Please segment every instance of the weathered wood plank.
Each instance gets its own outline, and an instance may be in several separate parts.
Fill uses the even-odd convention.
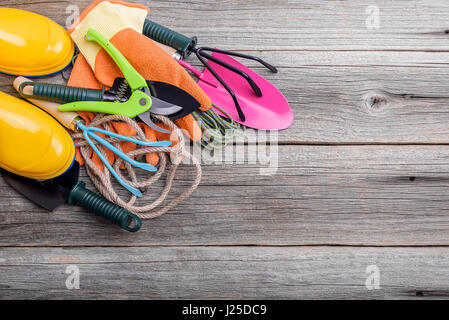
[[[449,207],[449,196],[447,190],[449,178],[449,146],[281,146],[279,152],[279,168],[274,176],[261,176],[259,169],[268,167],[261,164],[225,165],[205,165],[203,182],[194,194],[170,213],[160,218],[146,222],[142,230],[136,234],[129,234],[95,216],[78,208],[65,206],[50,214],[45,212],[22,198],[0,179],[1,202],[0,213],[0,246],[136,246],[159,245],[281,245],[368,245],[385,246],[408,245],[449,245],[449,216],[445,213]],[[173,192],[180,192],[180,186],[187,184],[192,173],[189,168],[182,168]],[[156,185],[153,192],[160,192],[161,188]]]
[[[65,206],[50,214],[40,210],[12,190],[0,179],[0,298],[307,298],[414,298],[418,290],[426,297],[447,298],[447,248],[360,248],[328,247],[319,245],[386,246],[449,246],[448,194],[449,166],[447,87],[449,55],[447,1],[375,1],[380,11],[379,29],[369,29],[366,24],[368,3],[355,1],[239,1],[235,0],[182,2],[153,0],[137,2],[151,5],[151,19],[188,35],[198,35],[201,44],[254,53],[280,66],[280,74],[273,75],[260,68],[260,72],[281,89],[294,108],[296,123],[278,136],[283,144],[415,144],[440,143],[444,146],[281,146],[277,175],[261,176],[259,164],[205,166],[203,183],[194,195],[170,213],[156,220],[148,221],[138,234],[128,234],[79,208]],[[65,8],[74,4],[83,10],[92,0],[68,1],[5,0],[0,5],[30,10],[46,15],[65,26],[68,15]],[[79,265],[81,272],[81,291],[65,289],[65,267],[70,264]],[[366,266],[375,264],[381,269],[380,290],[366,290]],[[175,191],[189,182],[190,169],[180,170]],[[11,93],[12,77],[1,75],[0,90]],[[267,245],[271,247],[247,247],[243,245]],[[31,248],[22,246],[47,246],[51,248]],[[80,246],[102,246],[98,248],[76,248]],[[60,82],[61,76],[48,80]]]
[[[448,3],[443,0],[395,1],[379,0],[374,3],[359,1],[334,1],[318,0],[297,1],[277,0],[263,1],[252,0],[246,1],[232,0],[222,1],[204,0],[192,2],[142,0],[137,2],[149,5],[151,9],[150,16],[154,21],[168,26],[187,35],[198,35],[201,45],[217,46],[234,49],[309,50],[448,50],[447,15]],[[75,3],[63,0],[47,2],[24,0],[2,0],[2,6],[10,6],[34,11],[50,17],[64,26],[69,15],[65,10],[70,5],[76,5],[82,10],[92,1],[80,0]],[[379,11],[379,28],[370,21],[373,13],[369,8],[374,5]]]
[[[314,66],[320,58],[313,58],[311,54],[303,66],[280,68],[280,74],[274,75],[264,71],[264,76],[278,86],[290,103],[295,113],[295,122],[292,127],[279,133],[279,140],[285,143],[447,143],[449,139],[449,114],[448,110],[449,98],[447,82],[449,73],[445,65],[428,67],[420,66],[375,66],[385,59],[383,55],[366,55],[365,66],[343,66],[350,59],[344,55],[333,55],[336,59],[335,66],[326,66],[328,59],[322,65]],[[0,90],[16,95],[11,85],[13,77],[0,77]],[[410,62],[404,59],[403,64],[420,64],[419,59],[424,58],[423,64],[432,60],[432,53],[424,56],[410,55]],[[287,64],[289,59],[298,59],[293,55],[284,54],[282,62]],[[61,82],[61,77],[57,76],[47,81],[54,82]],[[400,57],[392,59],[399,63]]]
[[[261,49],[275,51],[261,51],[261,56],[280,65],[280,73],[275,76],[261,69],[261,73],[281,89],[294,109],[296,121],[293,127],[280,133],[280,141],[287,143],[447,143],[448,137],[447,98],[447,73],[446,63],[449,59],[448,52],[435,52],[444,42],[438,34],[427,34],[413,39],[414,31],[407,23],[416,25],[417,11],[429,18],[420,20],[420,28],[432,25],[446,24],[440,9],[446,5],[444,1],[421,2],[415,3],[415,7],[404,1],[394,2],[384,1],[377,4],[381,10],[381,17],[397,17],[394,21],[382,26],[378,32],[389,38],[403,27],[415,46],[411,52],[397,51],[382,51],[382,41],[374,41],[377,47],[373,49],[356,39],[357,51],[336,51],[328,44],[324,48],[296,48],[292,43],[286,51],[255,45],[239,34],[235,35],[236,42],[245,44],[247,50]],[[282,29],[300,39],[305,35],[300,29],[307,29],[315,35],[314,41],[321,45],[326,45],[327,33],[317,33],[319,27],[340,18],[339,11],[347,19],[365,19],[364,15],[356,14],[357,10],[365,8],[365,4],[354,2],[347,3],[323,1],[313,2],[304,1],[292,2],[267,1],[263,3],[250,1],[236,6],[236,1],[223,1],[211,8],[209,0],[187,4],[153,1],[151,5],[153,9],[152,16],[161,11],[170,22],[158,21],[169,25],[173,23],[189,25],[189,19],[194,19],[194,9],[202,15],[220,14],[220,24],[232,20],[232,25],[238,27],[237,16],[230,8],[239,8],[238,12],[245,16],[254,14],[263,8],[273,17],[284,15],[277,20],[286,21]],[[31,1],[6,1],[5,5],[24,7],[47,15],[61,23],[65,21],[65,8],[69,3],[62,1],[42,4]],[[207,28],[201,27],[201,38],[213,42],[213,37],[222,33],[233,35],[234,31],[228,27],[217,30],[214,25]],[[431,52],[417,52],[426,37],[434,37],[439,40]],[[307,17],[315,17],[319,24],[296,23],[290,28],[288,24],[301,18],[298,12],[307,12]],[[0,90],[12,93],[12,76],[0,78]],[[346,30],[347,25],[342,25],[333,32],[341,32],[344,42],[356,41],[344,37],[357,34]],[[260,24],[251,18],[242,28],[247,35],[253,27],[260,29]],[[172,19],[184,8],[187,12],[185,19]],[[77,1],[78,7],[83,8],[91,1]],[[283,40],[278,37],[277,41],[267,41],[269,46]],[[195,19],[199,23],[209,23],[208,19]],[[400,47],[405,40],[393,39]],[[419,95],[421,98],[406,96],[402,95]],[[401,8],[401,15],[395,12]],[[370,33],[362,35],[369,38]],[[53,79],[61,81],[60,76]]]
[[[449,248],[337,248],[327,247],[305,248],[257,248],[231,247],[187,248],[173,247],[169,248],[89,248],[51,249],[33,248],[0,250],[0,299],[126,299],[193,299],[320,299],[324,298],[343,299],[402,299],[417,298],[417,291],[420,299],[448,297]],[[80,273],[80,290],[70,290],[66,289],[66,268],[70,265],[78,266]],[[368,276],[367,267],[377,265],[379,272],[379,289],[367,290],[366,283]]]

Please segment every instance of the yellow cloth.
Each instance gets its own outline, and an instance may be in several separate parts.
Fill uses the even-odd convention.
[[[86,40],[85,36],[89,28],[93,28],[109,40],[117,33],[126,28],[130,28],[142,34],[143,26],[145,19],[149,12],[149,8],[142,5],[128,3],[118,0],[98,0],[93,2],[85,9],[81,15],[68,31],[70,35],[93,70],[95,70],[95,60],[97,55],[101,48],[98,44]]]

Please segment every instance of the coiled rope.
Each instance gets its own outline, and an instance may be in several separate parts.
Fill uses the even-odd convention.
[[[172,131],[172,135],[178,142],[174,147],[142,147],[138,146],[136,150],[132,151],[126,154],[131,157],[136,157],[143,156],[148,153],[158,152],[160,160],[158,171],[147,179],[143,181],[138,181],[136,173],[133,166],[119,158],[113,165],[114,170],[120,175],[125,182],[134,187],[144,190],[144,194],[148,191],[150,186],[159,180],[167,169],[168,165],[168,154],[170,154],[172,164],[168,169],[165,185],[158,198],[149,204],[141,206],[136,205],[137,196],[132,195],[129,200],[125,200],[119,196],[113,186],[110,172],[105,167],[102,171],[91,159],[91,150],[82,133],[77,132],[71,135],[76,142],[76,146],[80,148],[81,154],[85,161],[87,172],[94,185],[102,195],[110,201],[115,203],[144,219],[149,219],[161,216],[173,208],[185,199],[191,195],[193,191],[197,188],[201,180],[202,172],[200,162],[191,153],[186,150],[184,136],[181,130],[171,121],[166,117],[154,115],[154,117],[169,127]],[[196,170],[196,174],[192,183],[185,191],[161,208],[157,209],[167,198],[171,190],[177,169],[186,159],[190,159]],[[98,114],[88,126],[103,126],[104,129],[111,130],[111,122],[119,121],[128,123],[136,130],[136,138],[143,141],[148,141],[143,131],[139,126],[136,121],[127,117],[119,115],[110,115]],[[106,138],[107,141],[119,148],[121,140],[114,138]],[[123,162],[130,180],[123,176],[120,167]],[[97,146],[104,155],[106,155],[105,151],[102,145],[98,144]]]

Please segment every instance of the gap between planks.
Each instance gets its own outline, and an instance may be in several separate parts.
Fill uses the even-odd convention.
[[[386,249],[401,248],[449,248],[449,244],[445,245],[367,245],[359,244],[361,245],[341,244],[324,244],[319,243],[315,244],[293,245],[286,245],[254,244],[238,244],[220,245],[216,244],[212,245],[147,245],[138,245],[134,244],[128,245],[82,245],[59,245],[61,246],[53,245],[38,245],[34,246],[26,245],[22,246],[18,245],[4,245],[0,244],[0,250],[3,249],[13,248],[22,249],[77,249],[102,248],[117,248],[140,249],[149,248],[147,249],[156,248],[188,249],[203,248],[236,248],[234,249],[243,248],[271,248],[275,249],[294,248],[316,248],[314,249],[323,248],[382,248]]]

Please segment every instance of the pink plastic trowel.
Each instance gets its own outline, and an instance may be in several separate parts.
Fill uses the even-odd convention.
[[[199,79],[198,84],[211,99],[214,104],[218,106],[229,114],[233,120],[248,127],[264,130],[280,130],[288,128],[294,122],[294,115],[287,101],[280,91],[271,83],[250,69],[228,55],[214,52],[212,56],[245,72],[258,86],[262,95],[258,96],[253,88],[249,84],[246,79],[234,72],[212,61],[208,61],[210,66],[225,82],[234,92],[244,116],[244,122],[241,118],[237,109],[233,98],[226,89],[216,78],[207,67],[202,74],[199,70],[182,60],[178,60],[180,64],[195,74]],[[216,109],[217,113],[224,116],[220,110]]]
[[[278,72],[275,67],[258,57],[236,52],[207,47],[197,47],[197,38],[185,36],[150,20],[145,19],[142,33],[162,45],[174,49],[178,57],[174,56],[182,66],[192,71],[199,79],[199,85],[211,99],[214,104],[228,113],[233,120],[251,128],[267,130],[280,130],[288,128],[294,121],[293,113],[285,98],[278,89],[265,79],[231,57],[233,56],[256,61],[274,73]],[[187,58],[191,53],[195,53],[197,57],[206,68],[203,73],[179,58]],[[219,115],[224,115],[219,109],[215,108]]]

